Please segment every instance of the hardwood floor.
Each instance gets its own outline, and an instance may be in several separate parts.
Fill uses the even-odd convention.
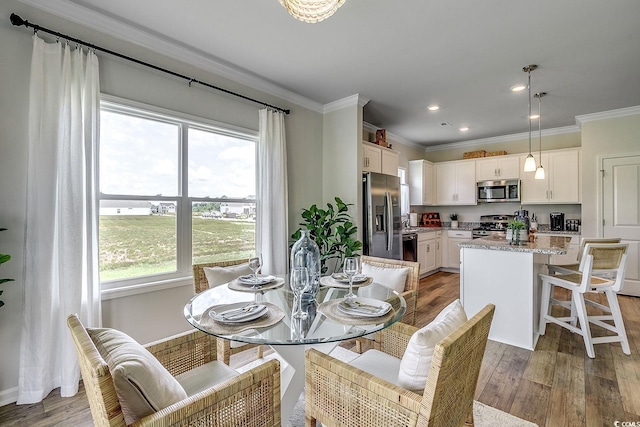
[[[586,354],[582,338],[556,325],[548,325],[546,335],[540,339],[534,352],[491,341],[487,346],[475,399],[486,404],[535,423],[542,427],[586,426],[615,426],[614,421],[639,423],[640,419],[640,298],[619,296],[632,354],[628,356],[622,353],[619,343],[595,345],[596,359],[589,359]],[[73,398],[61,398],[55,389],[43,402],[32,405],[7,405],[0,408],[0,426],[16,426],[20,425],[37,427],[60,426],[92,426],[91,416],[83,389]],[[449,303],[459,297],[459,274],[440,272],[421,280],[416,324],[420,326],[427,324]],[[255,352],[249,351],[233,357],[232,365],[239,366],[255,359]],[[351,349],[351,342],[342,345]]]

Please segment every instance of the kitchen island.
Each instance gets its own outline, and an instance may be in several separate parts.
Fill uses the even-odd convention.
[[[569,245],[570,237],[543,236],[538,234],[534,242],[513,245],[506,241],[504,237],[491,237],[473,240],[458,244],[461,250],[460,281],[460,297],[468,317],[473,316],[488,303],[495,304],[496,308],[490,332],[489,339],[530,350],[534,349],[539,335],[538,331],[541,285],[537,274],[546,273],[550,255],[558,255],[565,254]]]

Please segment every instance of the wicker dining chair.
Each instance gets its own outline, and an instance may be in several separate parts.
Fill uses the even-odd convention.
[[[313,349],[306,352],[305,413],[305,426],[310,427],[320,422],[326,427],[359,426],[378,427],[431,426],[461,426],[473,419],[473,401],[495,305],[489,304],[474,316],[436,345],[429,370],[425,389],[422,395],[405,389]],[[402,358],[410,338],[417,328],[399,322],[381,332],[380,350],[396,358]]]
[[[217,345],[218,359],[229,365],[231,356],[246,350],[257,348],[257,358],[263,358],[263,351],[261,345],[245,343],[218,338]],[[194,264],[192,267],[193,271],[194,289],[196,294],[208,289],[210,287],[206,276],[204,268],[215,267],[225,267],[236,266],[248,262],[247,258],[242,260],[237,260],[217,262]]]
[[[233,372],[233,376],[216,385],[209,386],[212,374],[223,368],[233,371],[216,360],[215,338],[200,331],[185,332],[144,346],[173,377],[188,376],[191,371],[198,373],[204,368],[207,373],[192,375],[191,379],[192,393],[188,397],[135,421],[132,425],[141,426],[189,426],[216,425],[281,426],[280,403],[280,370],[278,360],[273,360],[241,374]],[[67,320],[77,354],[85,389],[94,423],[98,427],[118,427],[127,425],[123,411],[123,402],[118,395],[110,367],[101,354],[102,342],[99,348],[76,315],[70,315]],[[155,376],[151,382],[158,381]]]
[[[400,321],[409,325],[415,325],[418,294],[420,264],[416,262],[382,258],[362,255],[361,257],[361,263],[383,268],[409,268],[405,284],[404,291],[400,294],[406,300],[406,312]],[[361,353],[364,345],[371,341],[367,338],[357,338],[355,351]],[[377,339],[374,338],[374,346]]]

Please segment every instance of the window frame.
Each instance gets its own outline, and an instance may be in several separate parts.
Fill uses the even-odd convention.
[[[194,202],[245,202],[259,204],[257,191],[258,155],[258,131],[215,121],[185,113],[178,112],[113,96],[101,95],[100,111],[107,111],[179,125],[178,158],[178,190],[176,196],[151,196],[104,194],[100,192],[100,152],[99,141],[96,157],[96,205],[99,206],[101,200],[140,200],[158,202],[176,202],[176,271],[124,279],[100,281],[102,300],[191,284],[192,282],[192,206]],[[199,197],[190,197],[188,185],[188,138],[189,128],[247,140],[255,143],[255,164],[256,184],[255,199],[247,199]],[[96,209],[96,215],[99,220],[99,209]]]

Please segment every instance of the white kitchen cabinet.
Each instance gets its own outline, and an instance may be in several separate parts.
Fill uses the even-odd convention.
[[[581,203],[581,154],[579,149],[562,150],[543,152],[541,156],[535,154],[536,163],[539,167],[540,159],[545,172],[545,180],[535,180],[535,172],[522,172],[522,181],[521,196],[523,204],[538,204],[549,203],[553,204],[568,203]],[[526,155],[520,157],[521,167],[523,167]]]
[[[476,184],[475,161],[455,161],[449,162],[436,163],[436,205],[476,205]]]
[[[398,153],[394,151],[365,141],[362,143],[363,159],[362,168],[363,172],[372,172],[381,173],[389,175],[397,176],[398,172]]]
[[[425,160],[413,160],[408,162],[409,164],[409,178],[410,200],[410,205],[432,205],[434,202],[434,168],[432,163]]]
[[[435,264],[435,268],[439,268],[442,267],[442,232],[440,231],[436,231],[435,243],[436,247],[436,253],[435,255],[436,259]]]
[[[418,260],[420,264],[420,276],[436,269],[436,255],[437,251],[436,238],[436,231],[431,232],[424,232],[418,233]]]
[[[476,160],[476,181],[499,180],[516,179],[520,179],[520,160],[519,156],[496,156]]]
[[[460,249],[457,243],[468,241],[472,239],[472,230],[447,230],[447,259],[446,257],[447,264],[445,267],[457,269],[460,269]]]

